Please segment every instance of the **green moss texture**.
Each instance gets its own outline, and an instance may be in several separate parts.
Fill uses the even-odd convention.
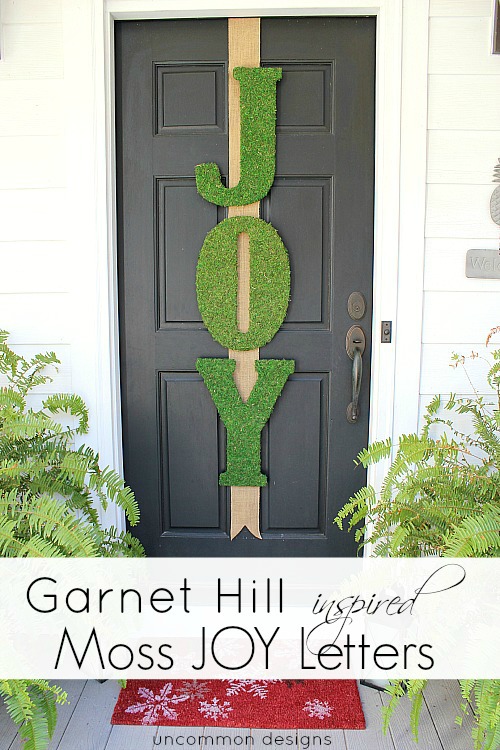
[[[235,360],[227,359],[198,358],[196,365],[212,397],[219,414],[227,430],[226,471],[219,476],[219,484],[226,486],[264,486],[267,482],[267,478],[261,471],[261,455],[260,435],[289,376],[294,372],[295,364],[294,360],[257,360],[254,365],[259,376],[246,404],[242,401],[234,381]]]
[[[198,259],[196,283],[198,306],[204,322],[214,339],[226,348],[239,351],[250,350],[262,347],[274,337],[286,315],[290,294],[290,265],[287,251],[279,235],[271,225],[260,219],[242,216],[225,219],[207,234]],[[243,232],[249,235],[250,277],[249,330],[243,333],[238,329],[237,316],[238,276],[238,236]]]
[[[240,178],[238,185],[230,188],[223,186],[218,166],[214,163],[199,164],[195,169],[197,190],[206,201],[222,206],[239,206],[251,204],[262,199],[269,192],[275,176],[276,126],[276,83],[282,76],[282,70],[278,68],[250,68],[238,67],[233,70],[234,77],[240,84]]]

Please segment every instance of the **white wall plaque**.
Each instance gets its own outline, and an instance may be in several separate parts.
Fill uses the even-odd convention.
[[[500,279],[500,249],[471,249],[467,251],[466,260],[466,277],[471,278],[496,279]]]

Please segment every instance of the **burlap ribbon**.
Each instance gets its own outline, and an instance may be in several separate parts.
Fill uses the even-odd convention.
[[[260,67],[260,18],[235,18],[228,21],[228,46],[229,68],[228,92],[229,128],[229,187],[237,185],[240,179],[240,127],[239,82],[233,78],[232,72],[235,67]],[[232,540],[245,527],[256,537],[261,539],[260,526],[260,487],[238,487],[232,486],[231,491],[231,523],[230,536]],[[249,330],[249,319],[250,262],[248,236],[240,235],[238,242],[238,327],[243,333]],[[243,352],[229,350],[229,357],[236,360],[235,382],[242,400],[246,402],[256,381],[255,360],[259,358],[259,349]],[[246,206],[228,208],[229,217],[245,215],[259,218],[259,202]]]

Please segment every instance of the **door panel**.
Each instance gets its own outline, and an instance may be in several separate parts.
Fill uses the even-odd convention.
[[[262,435],[262,466],[270,481],[261,491],[261,541],[244,531],[233,541],[229,539],[230,489],[218,486],[218,476],[225,468],[225,430],[195,364],[197,357],[227,357],[227,351],[214,341],[202,324],[195,293],[196,262],[207,232],[227,215],[226,210],[206,202],[195,192],[194,165],[215,160],[227,180],[228,159],[227,106],[227,20],[119,22],[116,26],[117,124],[120,321],[125,473],[141,505],[142,520],[138,533],[150,555],[350,555],[356,551],[352,536],[334,529],[332,522],[338,509],[365,481],[365,474],[352,461],[368,438],[373,216],[375,19],[371,18],[261,19],[261,65],[283,68],[283,77],[277,88],[277,160],[274,186],[261,204],[261,216],[275,227],[289,251],[292,276],[291,300],[286,319],[274,339],[261,350],[261,358],[294,358],[297,371],[291,376]],[[361,324],[367,337],[359,423],[348,424],[345,410],[351,398],[351,362],[345,353],[345,335],[352,322],[347,313],[347,299],[352,290],[363,292],[369,309]]]
[[[299,531],[305,536],[326,534],[325,521],[327,513],[326,501],[327,495],[325,484],[328,459],[328,449],[326,417],[328,413],[328,374],[299,372],[291,377],[268,426],[264,450],[267,446],[267,459],[266,474],[272,470],[271,480],[265,493],[267,513],[267,530],[284,534]],[[289,438],[290,426],[300,425],[300,443],[295,444],[291,451]]]
[[[262,218],[280,229],[280,235],[290,254],[291,274],[291,297],[286,319],[281,330],[331,328],[330,312],[331,244],[331,210],[333,190],[332,179],[327,177],[276,177],[271,191],[262,202]],[[296,252],[291,252],[290,243],[294,246]]]
[[[159,328],[163,330],[181,325],[199,328],[201,323],[194,283],[199,251],[209,230],[214,227],[222,216],[222,209],[201,199],[196,190],[195,177],[190,178],[161,178],[156,180],[155,188],[155,211],[158,229],[157,242],[158,250],[157,289]]]
[[[161,373],[160,394],[160,445],[162,529],[167,530],[205,528],[216,529],[220,528],[220,507],[224,492],[217,484],[211,481],[213,473],[217,473],[220,462],[218,452],[219,439],[217,421],[214,417],[213,403],[198,373]],[[204,497],[204,502],[200,504],[200,497]],[[189,472],[184,471],[187,464]]]

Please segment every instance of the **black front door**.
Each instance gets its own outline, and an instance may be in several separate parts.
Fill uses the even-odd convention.
[[[231,541],[229,537],[230,488],[217,484],[225,465],[225,431],[209,393],[194,365],[198,357],[227,357],[227,350],[214,341],[201,322],[195,290],[196,264],[206,233],[227,215],[225,210],[203,200],[195,188],[194,167],[199,163],[216,162],[227,176],[228,162],[227,66],[228,46],[227,20],[198,20],[121,22],[116,24],[116,51],[120,328],[125,477],[137,495],[143,517],[137,532],[149,555],[345,556],[356,553],[352,535],[339,532],[332,522],[340,506],[366,481],[363,471],[352,463],[368,436],[373,233],[375,18],[266,18],[261,20],[261,66],[281,67],[284,73],[277,87],[277,174],[269,195],[261,202],[261,217],[275,227],[289,252],[292,278],[291,300],[285,321],[273,340],[261,350],[261,359],[293,359],[297,364],[262,434],[262,469],[269,481],[261,490],[261,541],[244,531]],[[366,334],[359,418],[354,424],[346,419],[346,409],[352,397],[352,362],[346,353],[346,333],[354,323],[347,305],[351,292],[362,292],[368,307],[359,324]]]

